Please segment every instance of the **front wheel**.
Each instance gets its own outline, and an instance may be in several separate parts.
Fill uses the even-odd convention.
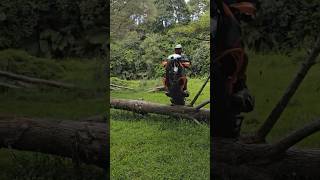
[[[175,95],[173,96],[172,96],[170,100],[172,104],[177,105],[185,105],[185,98],[184,97],[180,95],[180,96]]]

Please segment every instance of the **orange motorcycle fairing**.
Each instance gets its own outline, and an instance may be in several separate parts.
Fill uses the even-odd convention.
[[[183,92],[186,88],[187,79],[186,76],[183,76],[179,78],[179,84],[181,92]],[[166,77],[163,77],[162,81],[164,86],[165,90],[168,91],[168,81]]]
[[[182,62],[181,65],[185,68],[189,68],[191,66],[190,62]]]
[[[165,61],[161,61],[163,62],[161,63],[163,67],[166,67],[168,63],[168,61],[167,60],[163,60]]]
[[[168,91],[168,81],[166,77],[163,77],[162,81],[164,86],[165,90]]]
[[[182,76],[181,78],[180,76],[179,83],[181,92],[183,92],[186,88],[187,79],[186,76]]]

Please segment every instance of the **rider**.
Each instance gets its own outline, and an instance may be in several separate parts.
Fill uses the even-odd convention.
[[[216,40],[216,56],[213,64],[214,82],[216,85],[213,91],[215,104],[214,109],[213,136],[218,136],[235,138],[239,136],[241,123],[243,117],[239,115],[242,112],[247,112],[252,111],[254,104],[254,100],[248,90],[246,83],[246,67],[248,62],[248,58],[244,50],[243,44],[241,40],[241,32],[240,21],[243,17],[247,18],[247,16],[254,16],[255,8],[253,3],[242,0],[216,0],[219,11]]]
[[[185,54],[183,54],[182,46],[181,44],[177,44],[174,49],[175,53],[175,54],[179,54],[181,57],[180,61],[185,62],[187,62],[191,63],[190,62],[188,58]],[[187,90],[187,79],[185,78],[186,79],[185,84],[183,90],[185,91],[183,92],[186,97],[190,96],[189,95],[189,92]],[[185,72],[183,72],[183,76],[185,76]]]
[[[182,45],[181,44],[177,44],[174,49],[175,54],[179,54],[181,56],[181,60],[184,61],[189,61],[189,60],[186,55],[181,52],[183,52],[182,47]]]
[[[186,62],[190,63],[190,61],[187,56],[183,53],[182,45],[181,44],[177,44],[174,48],[174,53],[177,54],[181,56],[182,57],[178,59],[182,62]],[[185,97],[188,97],[189,96],[189,92],[187,90],[187,81],[186,74],[184,70],[182,70],[182,75],[184,80],[185,78],[185,83],[183,89],[183,93]],[[164,93],[168,96],[169,96],[169,92]]]

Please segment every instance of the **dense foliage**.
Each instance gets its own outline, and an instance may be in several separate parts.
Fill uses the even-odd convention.
[[[2,0],[0,3],[0,49],[13,48],[25,49],[30,53],[37,56],[53,57],[57,58],[64,57],[88,57],[104,55],[108,52],[108,23],[109,11],[108,13],[109,4],[108,0],[30,0],[26,1],[18,0]]]
[[[250,49],[254,49],[258,51],[283,50],[287,51],[293,48],[299,48],[310,47],[311,43],[313,43],[320,29],[320,4],[318,0],[298,0],[300,1],[284,0],[280,1],[274,0],[258,0],[258,10],[256,19],[248,24],[244,24],[244,40]]]
[[[122,2],[111,0],[111,52],[110,61],[111,75],[125,79],[145,79],[156,78],[162,76],[164,72],[161,62],[168,56],[174,53],[174,46],[177,44],[182,44],[184,52],[192,62],[192,66],[188,76],[207,76],[209,72],[210,58],[210,44],[209,37],[210,29],[209,11],[208,13],[209,4],[209,0],[191,0],[187,3],[182,0],[177,0],[173,1],[167,0],[143,0],[138,2],[130,0]]]

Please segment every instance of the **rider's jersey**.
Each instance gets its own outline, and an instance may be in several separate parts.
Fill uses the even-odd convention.
[[[182,62],[190,62],[188,58],[185,54],[173,54],[167,57],[169,58],[166,58],[170,61],[175,60]],[[186,75],[186,67],[182,67],[180,71],[180,72],[182,75]]]
[[[184,54],[181,54],[181,60],[184,61],[189,61],[188,57]]]

